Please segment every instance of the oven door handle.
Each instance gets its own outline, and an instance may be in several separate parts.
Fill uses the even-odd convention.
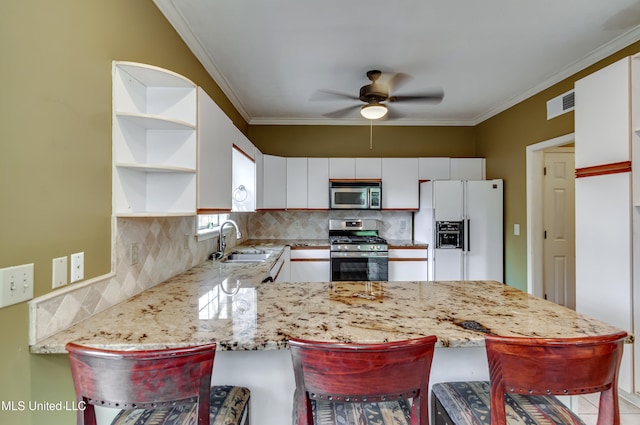
[[[388,258],[388,252],[355,252],[351,251],[343,252],[339,251],[335,251],[330,253],[330,258]]]

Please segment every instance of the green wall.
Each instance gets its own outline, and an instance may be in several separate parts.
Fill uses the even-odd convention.
[[[72,0],[3,0],[0,4],[0,50],[3,55],[1,74],[3,87],[0,116],[0,267],[35,262],[35,296],[51,292],[51,259],[80,251],[85,252],[85,277],[89,279],[109,272],[111,231],[111,61],[115,59],[141,62],[167,68],[186,76],[206,90],[240,128],[265,153],[288,156],[486,156],[488,177],[505,179],[505,229],[513,229],[513,223],[521,223],[522,237],[513,237],[506,231],[506,279],[513,287],[526,288],[525,146],[574,131],[572,113],[546,122],[545,101],[570,89],[574,79],[640,49],[639,43],[475,127],[373,127],[373,150],[369,150],[369,126],[248,126],[219,89],[151,0],[76,1]],[[65,401],[74,399],[66,355],[30,355],[28,349],[28,305],[24,303],[0,309],[0,401]],[[0,409],[0,424],[74,424],[74,412],[12,412]]]
[[[371,129],[369,125],[357,126],[249,126],[249,137],[262,152],[274,155],[289,156],[324,157],[328,156],[339,157],[440,157],[444,156],[459,157],[469,157],[476,156],[475,139],[475,129],[471,127],[422,127],[378,126],[374,124]]]
[[[76,0],[3,0],[0,4],[0,51],[3,57],[0,74],[3,84],[0,113],[0,267],[35,263],[35,297],[51,292],[51,259],[81,251],[85,252],[85,277],[89,279],[110,272],[111,262],[111,60],[123,60],[147,63],[169,69],[185,76],[204,88],[245,133],[248,126],[151,0],[80,1]],[[26,302],[0,309],[0,401],[72,401],[74,395],[66,356],[30,355],[28,347],[28,310]],[[21,412],[0,409],[0,423],[4,425],[45,424],[51,425],[75,423],[74,412],[29,412],[28,408]]]
[[[546,119],[546,102],[551,99],[572,89],[576,81],[611,63],[640,51],[640,42],[636,42],[601,61],[585,69],[476,126],[476,146],[478,156],[487,157],[487,178],[501,178],[505,180],[505,208],[504,212],[505,228],[505,282],[524,291],[527,287],[527,240],[526,217],[526,146],[574,132],[574,116],[572,112],[550,120]],[[516,223],[520,224],[520,236],[513,236],[513,227]]]

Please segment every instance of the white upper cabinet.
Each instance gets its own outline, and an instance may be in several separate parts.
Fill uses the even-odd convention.
[[[210,213],[227,212],[232,209],[232,142],[235,137],[235,127],[231,121],[211,98],[202,89],[198,88],[198,195],[197,200],[198,212],[204,214]]]
[[[118,216],[141,216],[194,215],[196,211],[196,162],[197,140],[196,134],[197,114],[197,103],[196,86],[189,80],[173,72],[150,65],[113,61],[113,204],[114,214]]]
[[[449,180],[470,180],[474,181],[479,180],[485,180],[486,176],[485,167],[486,162],[484,158],[450,158],[450,173]]]
[[[455,159],[453,167],[450,158],[315,158],[284,157],[265,155],[255,148],[257,173],[256,177],[257,209],[329,209],[329,181],[343,179],[382,180],[382,209],[415,210],[419,209],[419,180],[449,180],[451,171],[465,180],[481,180],[485,179],[484,166],[484,158],[471,158]]]
[[[310,209],[329,209],[329,158],[307,158],[307,207]]]
[[[232,211],[245,212],[251,212],[256,210],[256,164],[253,158],[249,157],[244,150],[239,149],[235,144],[232,151],[232,180],[231,187],[232,195],[231,199],[232,203]]]
[[[446,157],[436,157],[434,158],[419,158],[419,180],[450,180],[450,158]]]
[[[262,187],[262,209],[286,209],[287,180],[287,169],[286,158],[282,157],[263,154]]]
[[[329,179],[355,179],[355,158],[329,158]]]
[[[256,178],[256,210],[259,210],[263,208],[264,200],[263,194],[264,190],[264,156],[262,152],[257,148],[255,150]]]
[[[381,158],[355,158],[355,179],[382,179],[382,162]]]
[[[382,179],[382,173],[381,158],[362,158],[329,158],[329,179]]]
[[[575,82],[575,118],[576,138],[580,138],[580,147],[576,146],[575,155],[575,168],[581,168],[621,162],[630,160],[631,115],[629,110],[631,93],[630,84],[630,58],[625,58]]]
[[[246,156],[252,160],[255,160],[256,148],[253,144],[240,130],[236,128],[237,129],[236,136],[233,141],[233,145],[237,148],[236,149],[244,153]]]
[[[419,207],[419,163],[418,158],[382,158],[382,209],[402,209],[417,210]]]
[[[307,196],[308,192],[307,181],[307,158],[290,157],[292,158],[286,158],[286,205],[287,209],[305,209],[308,207]]]
[[[234,135],[232,149],[233,153],[232,168],[232,182],[231,186],[232,194],[232,211],[256,211],[257,195],[256,152],[259,152],[248,138],[236,127],[232,123]]]

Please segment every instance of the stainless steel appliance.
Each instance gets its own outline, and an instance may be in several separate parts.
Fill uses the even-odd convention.
[[[330,257],[331,281],[388,281],[388,246],[387,241],[379,236],[377,221],[372,219],[357,219],[335,220],[331,219],[329,223]]]
[[[330,181],[330,209],[381,209],[381,181]]]

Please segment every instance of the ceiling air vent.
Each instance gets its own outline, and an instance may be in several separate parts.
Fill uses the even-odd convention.
[[[570,111],[574,110],[575,104],[575,90],[570,91],[565,93],[552,99],[547,102],[547,118],[548,120],[556,117]]]

